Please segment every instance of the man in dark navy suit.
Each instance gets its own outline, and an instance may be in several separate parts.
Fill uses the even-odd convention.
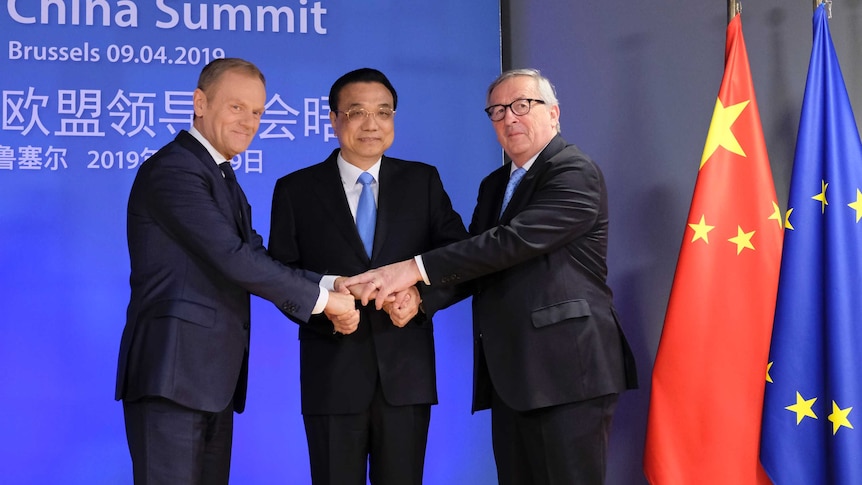
[[[256,133],[266,101],[264,77],[255,65],[237,58],[215,60],[202,70],[194,96],[194,125],[140,166],[130,193],[127,214],[128,243],[131,266],[131,296],[120,347],[115,398],[123,400],[127,436],[136,484],[228,484],[234,412],[242,412],[245,404],[249,350],[250,293],[272,301],[287,317],[306,322],[313,314],[324,313],[333,319],[332,328],[346,335],[354,331],[360,319],[352,296],[323,290],[311,275],[292,270],[271,259],[251,224],[251,210],[228,161],[247,149]]]
[[[619,393],[637,386],[633,357],[618,322],[607,278],[608,199],[604,179],[599,167],[574,145],[570,145],[559,135],[559,107],[553,87],[538,71],[527,69],[506,72],[489,86],[486,109],[499,141],[510,161],[483,179],[469,230],[473,237],[346,280],[345,285],[363,284],[363,302],[376,294],[379,307],[392,292],[424,280],[431,288],[462,284],[471,288],[473,296],[474,352],[474,410],[492,409],[492,439],[500,484],[603,484],[610,426]]]
[[[395,137],[394,121],[398,99],[396,91],[385,75],[376,69],[360,68],[341,76],[330,89],[330,119],[340,145],[325,161],[280,178],[274,190],[269,248],[273,256],[284,263],[319,273],[334,287],[340,275],[352,275],[463,239],[468,234],[459,215],[454,211],[435,167],[385,156]],[[452,290],[431,291],[411,285],[397,302],[386,303],[383,310],[363,305],[358,330],[350,335],[333,334],[327,319],[315,316],[299,326],[302,408],[310,457],[312,481],[315,485],[365,485],[367,473],[374,485],[421,485],[431,406],[437,402],[432,313],[453,301]],[[362,219],[367,208],[369,226]]]

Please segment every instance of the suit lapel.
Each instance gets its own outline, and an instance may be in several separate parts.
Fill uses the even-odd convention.
[[[400,180],[401,168],[387,157],[383,155],[379,175],[379,184],[377,222],[375,231],[374,246],[372,260],[383,252],[387,239],[387,234],[390,229],[388,223],[400,208],[409,206],[401,189],[405,187],[404,180]]]
[[[315,174],[317,181],[315,188],[322,208],[328,220],[337,227],[351,248],[364,260],[368,260],[362,241],[357,230],[355,221],[350,211],[337,163],[337,148],[324,163],[320,166],[320,170]],[[375,249],[377,246],[376,241],[380,234],[378,225],[375,235]],[[378,210],[378,221],[380,220]]]
[[[195,155],[205,171],[209,172],[214,180],[214,192],[220,205],[226,208],[226,213],[235,223],[238,231],[244,240],[248,241],[251,236],[251,216],[250,207],[241,186],[237,183],[241,207],[236,207],[229,188],[224,180],[223,173],[204,146],[187,131],[183,130],[177,135],[176,140]]]
[[[509,203],[506,209],[500,217],[500,221],[507,221],[522,210],[524,205],[529,201],[535,188],[536,182],[539,176],[545,169],[546,162],[565,147],[566,143],[558,133],[540,153],[515,190]],[[499,198],[498,209],[502,206],[502,194],[508,181],[507,177],[502,186],[502,191]],[[506,172],[508,178],[509,172]]]
[[[483,182],[480,188],[480,191],[476,206],[470,223],[469,230],[472,235],[478,234],[498,225],[503,196],[508,178],[510,163],[508,163],[489,174]]]
[[[250,241],[252,232],[251,221],[251,212],[249,204],[242,188],[237,181],[237,187],[241,204],[241,206],[238,211],[234,211],[236,221],[246,241]]]
[[[491,198],[493,205],[488,217],[493,217],[493,221],[489,221],[489,227],[497,224],[498,221],[503,219],[504,213],[511,211],[512,204],[513,200],[510,201],[505,212],[501,213],[503,199],[512,169],[512,162],[510,161],[504,165],[502,169],[498,169],[498,174],[495,174],[496,178],[493,183],[493,194]]]

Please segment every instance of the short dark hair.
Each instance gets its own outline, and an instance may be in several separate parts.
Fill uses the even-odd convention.
[[[206,92],[209,87],[217,81],[220,76],[229,71],[240,71],[251,76],[257,76],[265,86],[266,84],[265,77],[257,66],[250,62],[239,58],[223,58],[213,60],[202,69],[198,81],[197,88]]]
[[[391,94],[393,98],[393,109],[397,109],[397,103],[398,99],[396,91],[386,76],[381,71],[371,68],[360,68],[347,73],[338,78],[332,86],[329,95],[329,105],[331,111],[337,111],[340,93],[343,88],[349,84],[364,82],[372,83],[374,82],[382,84]]]

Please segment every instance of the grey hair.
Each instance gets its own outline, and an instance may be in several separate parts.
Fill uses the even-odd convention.
[[[555,89],[549,79],[542,75],[539,70],[531,68],[526,68],[522,69],[515,69],[504,72],[491,83],[487,91],[486,101],[490,99],[491,94],[496,87],[506,80],[516,77],[527,77],[532,78],[538,91],[539,95],[548,107],[559,106],[559,102],[557,98]],[[557,127],[558,134],[561,129],[558,120]]]

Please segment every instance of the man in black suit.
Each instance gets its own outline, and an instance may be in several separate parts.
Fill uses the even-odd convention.
[[[324,280],[335,286],[340,275],[352,275],[463,239],[468,234],[459,215],[454,211],[435,167],[422,163],[405,161],[383,155],[393,142],[397,91],[379,70],[363,68],[345,74],[334,83],[329,93],[330,120],[340,144],[325,161],[285,176],[277,182],[273,196],[271,233],[268,246],[272,255],[285,264],[327,275]],[[325,318],[313,317],[299,328],[302,406],[310,458],[312,481],[315,485],[365,485],[367,471],[374,485],[421,484],[431,405],[437,403],[432,313],[451,302],[451,292],[422,292],[422,311],[417,312],[421,294],[412,284],[397,299],[376,310],[373,305],[362,307],[359,328],[351,335],[334,334]],[[365,201],[375,214],[367,235],[362,221]]]
[[[537,71],[527,69],[505,72],[489,87],[486,112],[510,161],[483,180],[470,227],[471,238],[346,280],[344,285],[365,285],[360,292],[363,302],[376,294],[378,307],[394,291],[424,280],[432,288],[463,283],[472,287],[474,330],[474,411],[491,408],[493,444],[500,484],[603,484],[610,426],[619,393],[637,386],[633,358],[619,324],[606,280],[606,260],[608,221],[607,193],[601,169],[576,147],[559,136],[559,106],[551,83]]]
[[[359,321],[352,296],[326,291],[305,274],[286,267],[269,257],[258,234],[251,228],[251,210],[228,161],[247,149],[257,131],[266,100],[264,77],[255,65],[236,58],[215,60],[203,69],[193,96],[194,124],[140,166],[130,193],[126,218],[131,268],[131,297],[120,348],[115,398],[122,399],[135,483],[160,484],[228,484],[234,411],[242,412],[245,402],[249,348],[250,292],[273,302],[289,317],[302,322],[321,312],[333,317],[342,333],[352,333]]]

